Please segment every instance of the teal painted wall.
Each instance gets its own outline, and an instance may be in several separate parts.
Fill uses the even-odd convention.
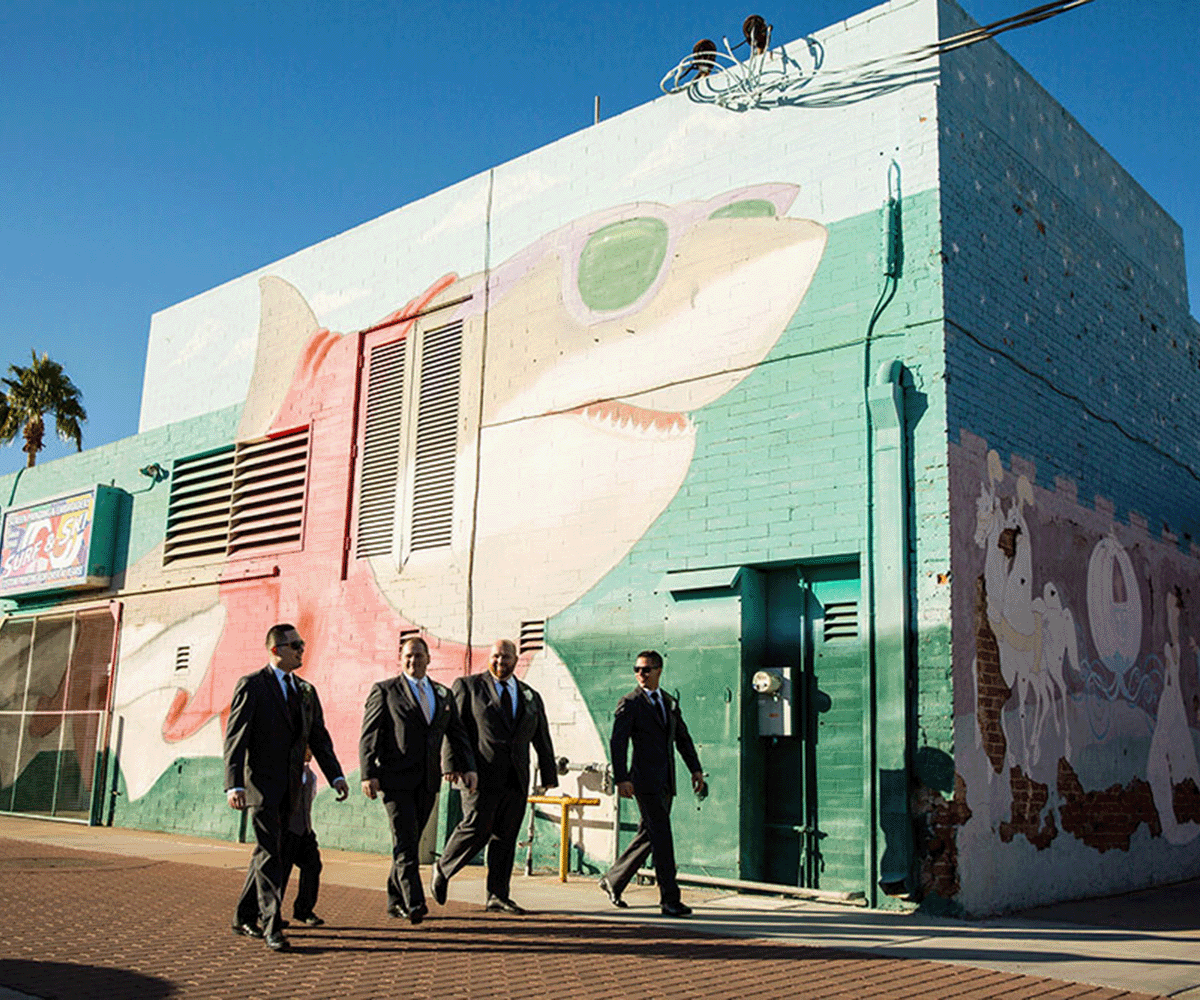
[[[602,734],[608,733],[616,700],[633,686],[631,667],[636,651],[652,646],[668,654],[663,686],[680,692],[685,717],[704,719],[701,758],[710,774],[711,798],[696,806],[685,793],[677,806],[677,847],[684,864],[721,874],[737,874],[742,751],[737,694],[730,721],[709,727],[707,720],[725,720],[724,688],[738,690],[740,621],[736,607],[703,618],[687,629],[680,669],[672,669],[672,646],[680,635],[669,627],[682,608],[660,586],[666,572],[718,566],[804,564],[859,558],[865,547],[865,435],[864,376],[886,358],[902,359],[910,373],[906,390],[912,497],[910,542],[915,570],[910,603],[915,621],[944,620],[949,600],[946,572],[949,563],[940,284],[936,247],[940,238],[936,192],[904,199],[902,215],[906,264],[894,297],[867,342],[866,329],[883,288],[883,211],[830,225],[827,251],[805,300],[766,362],[724,399],[692,415],[699,428],[695,457],[678,495],[633,550],[586,597],[548,622],[547,639],[570,669]],[[944,628],[922,629],[917,658],[917,725],[921,747],[951,752],[949,642]]]

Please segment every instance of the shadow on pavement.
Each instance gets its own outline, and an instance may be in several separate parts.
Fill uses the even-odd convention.
[[[0,985],[46,1000],[73,1000],[80,997],[101,997],[111,1000],[127,997],[135,997],[139,1000],[159,1000],[177,995],[178,989],[169,981],[127,970],[88,965],[8,959],[0,959]]]
[[[1200,878],[1110,897],[1049,905],[1027,910],[1013,915],[1025,919],[1141,931],[1177,931],[1200,930],[1200,913],[1195,904],[1200,895]]]

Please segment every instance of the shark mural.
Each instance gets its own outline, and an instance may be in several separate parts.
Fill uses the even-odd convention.
[[[632,548],[679,490],[695,449],[696,427],[689,414],[719,399],[763,361],[803,299],[825,248],[826,230],[816,222],[785,217],[797,190],[792,184],[764,184],[678,205],[635,203],[597,213],[563,226],[485,274],[447,275],[380,323],[395,339],[419,334],[422,315],[437,309],[437,324],[463,323],[464,365],[451,544],[429,551],[351,558],[342,577],[347,498],[353,494],[356,379],[360,364],[360,337],[325,330],[297,288],[276,277],[262,278],[260,326],[253,375],[236,436],[240,441],[311,426],[303,549],[226,562],[216,588],[183,591],[165,607],[128,611],[122,644],[117,711],[134,716],[121,762],[131,798],[143,795],[175,757],[219,755],[220,728],[236,678],[263,662],[262,634],[273,621],[293,621],[309,642],[303,674],[320,689],[329,727],[343,763],[354,761],[363,701],[372,682],[393,670],[401,630],[421,628],[431,641],[431,674],[443,682],[484,667],[487,647],[496,636],[513,634],[520,620],[549,618],[582,596]],[[536,659],[536,681],[567,706],[583,703],[566,667],[549,648]],[[595,759],[603,744],[589,724],[558,751],[576,759]],[[169,650],[186,643],[196,655],[186,676],[171,675]],[[131,571],[131,579],[163,577],[160,548]]]

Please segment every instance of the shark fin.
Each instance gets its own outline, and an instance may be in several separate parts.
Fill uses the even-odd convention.
[[[244,440],[261,436],[266,433],[285,399],[304,346],[321,327],[305,299],[295,287],[278,277],[267,276],[260,279],[261,310],[255,360],[245,404],[237,432],[237,440]]]

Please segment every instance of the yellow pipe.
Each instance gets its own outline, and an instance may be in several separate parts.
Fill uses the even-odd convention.
[[[568,809],[573,806],[600,805],[600,798],[586,798],[566,796],[550,796],[540,795],[529,797],[527,801],[532,804],[548,804],[559,805],[561,810],[560,819],[560,862],[559,867],[560,881],[565,883],[568,879],[569,847],[569,822]]]

